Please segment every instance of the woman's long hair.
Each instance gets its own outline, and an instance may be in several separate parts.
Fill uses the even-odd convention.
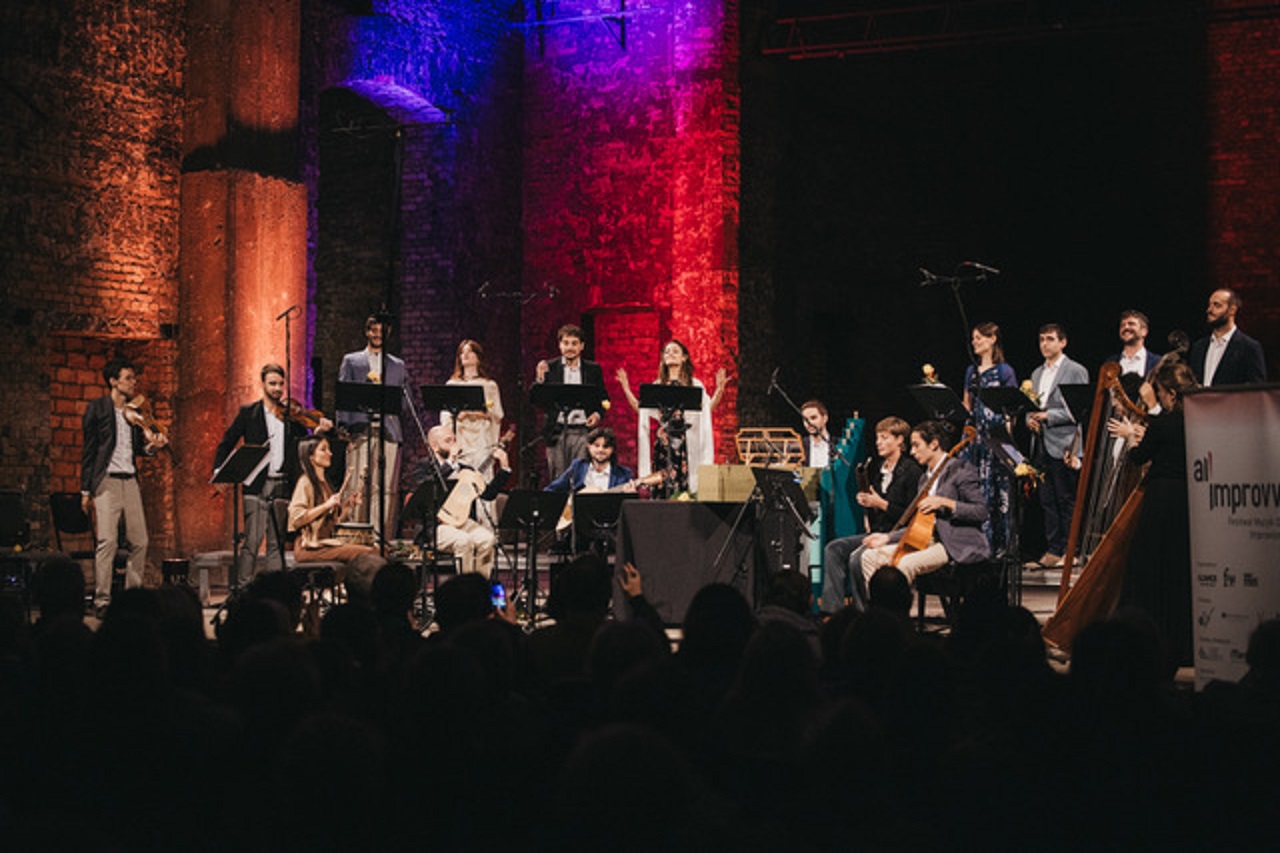
[[[298,448],[298,455],[304,474],[311,485],[313,496],[313,506],[325,501],[332,495],[333,491],[324,475],[317,469],[312,460],[312,456],[321,442],[327,443],[328,439],[323,436],[312,436],[299,441]]]
[[[457,380],[465,378],[461,361],[461,356],[464,348],[469,346],[477,357],[477,378],[489,378],[486,367],[483,348],[478,341],[471,339],[463,339],[458,346],[455,355],[455,364],[450,378]]]
[[[1183,403],[1183,396],[1186,392],[1199,387],[1192,370],[1186,363],[1176,359],[1162,359],[1153,372],[1152,381],[1153,386],[1161,388],[1171,393],[1174,397],[1173,411],[1181,411]]]
[[[995,339],[991,349],[991,356],[993,364],[999,364],[1005,361],[1002,344],[1001,332],[999,327],[995,322],[988,321],[977,324],[972,329],[985,337],[987,337]]]
[[[656,384],[669,384],[673,382],[682,385],[688,386],[692,384],[694,369],[687,346],[677,339],[673,339],[661,348],[664,353],[667,346],[674,343],[679,346],[685,358],[677,376],[672,377],[661,352],[660,353],[658,374]]]

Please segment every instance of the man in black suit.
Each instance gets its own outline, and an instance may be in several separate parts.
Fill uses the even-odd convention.
[[[804,421],[805,433],[803,440],[803,464],[808,467],[825,468],[830,465],[832,458],[832,441],[828,429],[829,413],[824,403],[816,399],[811,399],[801,405],[800,410]]]
[[[150,431],[130,422],[126,414],[126,405],[136,393],[136,371],[132,364],[121,358],[114,358],[104,366],[103,375],[110,388],[110,394],[89,402],[82,419],[83,436],[81,486],[82,508],[87,514],[91,506],[95,509],[95,609],[100,617],[110,602],[113,565],[118,546],[119,523],[123,515],[128,552],[126,588],[140,587],[143,583],[148,538],[145,515],[137,479],[136,457],[143,453],[150,455],[168,442],[164,433]]]
[[[247,584],[255,574],[256,557],[265,537],[267,544],[267,571],[277,571],[283,568],[283,531],[278,529],[272,509],[276,500],[288,500],[298,471],[297,442],[307,434],[305,428],[284,416],[286,381],[283,368],[277,363],[268,363],[261,368],[262,398],[240,408],[215,450],[214,468],[221,466],[239,443],[268,446],[267,463],[243,489],[244,538],[237,554],[235,584]],[[333,426],[327,419],[320,419],[319,430],[324,431]]]
[[[589,412],[579,409],[555,415],[548,414],[544,435],[550,480],[554,480],[575,460],[585,453],[587,432],[598,424],[603,415],[603,400],[607,400],[602,369],[598,363],[582,358],[584,333],[580,327],[567,323],[558,330],[557,335],[561,356],[550,361],[542,360],[536,366],[536,382],[548,384],[578,384],[599,387],[602,395],[602,404]]]
[[[1188,361],[1198,380],[1206,387],[1264,382],[1266,378],[1265,358],[1260,343],[1244,334],[1236,325],[1236,317],[1242,301],[1234,291],[1225,288],[1214,291],[1210,296],[1205,315],[1212,334],[1194,342],[1189,350]]]

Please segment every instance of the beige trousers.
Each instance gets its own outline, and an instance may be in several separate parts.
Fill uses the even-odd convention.
[[[143,583],[148,539],[145,516],[137,478],[122,479],[105,476],[94,497],[96,547],[95,554],[95,590],[94,601],[96,606],[106,606],[110,603],[113,566],[118,548],[118,527],[121,516],[124,516],[128,554],[126,573],[126,588],[142,587]]]
[[[459,571],[463,573],[477,572],[486,578],[490,577],[494,560],[495,536],[493,532],[469,518],[460,528],[441,523],[437,525],[436,531],[437,545],[439,549],[452,552],[459,560]]]

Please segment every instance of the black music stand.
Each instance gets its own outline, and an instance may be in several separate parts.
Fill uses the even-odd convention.
[[[924,413],[926,418],[946,421],[956,424],[963,424],[968,418],[969,413],[965,408],[962,400],[949,386],[933,384],[917,384],[906,387],[910,395]]]
[[[548,445],[553,444],[560,431],[562,416],[567,423],[568,414],[578,409],[589,414],[601,411],[607,395],[603,386],[580,384],[535,383],[530,392],[530,403],[545,412],[547,420],[542,434]]]
[[[484,413],[488,411],[483,387],[475,385],[446,385],[423,385],[420,389],[425,409],[429,411],[448,411],[452,417],[453,433],[457,434],[457,417],[461,411],[471,411]]]
[[[438,468],[416,488],[405,505],[402,514],[405,519],[421,518],[422,529],[415,541],[421,551],[419,586],[419,608],[423,617],[422,626],[430,623],[428,616],[431,612],[427,582],[441,574],[452,574],[456,572],[455,559],[451,553],[443,560],[438,548],[436,515],[448,494],[447,485],[438,480]]]
[[[242,509],[242,487],[253,479],[268,464],[269,446],[244,444],[234,450],[213,473],[210,482],[214,484],[228,483],[233,485],[233,539],[232,558],[228,573],[228,596],[214,614],[215,624],[219,615],[239,592],[238,558],[242,535],[240,531],[239,520]]]
[[[640,408],[658,409],[661,427],[673,449],[679,447],[688,428],[688,422],[683,419],[683,411],[700,411],[702,407],[703,388],[674,384],[644,384],[640,387],[639,404]],[[674,492],[673,453],[667,453],[668,462],[662,495],[671,496]],[[677,422],[676,417],[679,412],[682,419]]]
[[[1009,481],[1010,503],[1007,540],[1004,556],[1004,576],[1007,580],[1008,601],[1012,605],[1021,606],[1023,560],[1021,554],[1021,528],[1023,524],[1025,507],[1017,475],[1017,466],[1025,460],[1007,429],[1003,427],[996,427],[987,431],[985,442],[994,464],[1004,467]],[[1002,386],[984,388],[979,391],[983,404],[993,411],[1000,412],[1005,418],[1007,423],[1020,421],[1027,412],[1042,410],[1031,398],[1019,388]]]
[[[600,556],[607,561],[610,546],[616,542],[616,532],[623,501],[637,498],[635,492],[579,492],[573,496],[573,524],[575,548],[579,539],[588,542],[591,546],[600,545]]]
[[[378,443],[378,472],[377,495],[378,518],[376,526],[381,554],[385,557],[386,549],[385,512],[385,500],[384,487],[386,480],[385,438],[382,423],[389,416],[400,416],[402,409],[403,386],[380,383],[339,382],[336,386],[335,409],[340,411],[365,413],[370,419],[370,429],[377,429]],[[370,478],[372,466],[366,461],[366,481]],[[372,498],[373,492],[366,482],[366,495]]]
[[[1088,384],[1059,384],[1057,388],[1061,393],[1069,412],[1077,424],[1083,426],[1088,424],[1091,412],[1094,395],[1094,387]]]
[[[500,530],[524,531],[526,538],[526,558],[524,588],[528,620],[527,629],[532,631],[536,619],[537,605],[536,549],[539,531],[553,530],[562,515],[569,494],[562,492],[548,492],[531,489],[517,489],[510,492],[498,525]],[[519,552],[517,543],[517,562]]]
[[[752,472],[760,499],[760,523],[757,530],[767,529],[766,518],[771,515],[777,519],[775,534],[769,539],[775,559],[770,562],[770,568],[776,571],[802,569],[799,561],[800,543],[809,536],[808,527],[814,515],[793,471],[753,467]],[[768,572],[758,573],[757,600],[762,602],[766,588]],[[789,560],[787,552],[792,544],[796,547]],[[790,523],[795,527],[788,530]]]

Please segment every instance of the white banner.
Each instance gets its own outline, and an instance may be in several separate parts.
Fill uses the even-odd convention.
[[[1196,684],[1198,690],[1211,680],[1238,681],[1247,670],[1245,655],[1250,634],[1260,622],[1280,616],[1280,388],[1263,387],[1254,389],[1212,391],[1190,394],[1185,400],[1189,506]]]

